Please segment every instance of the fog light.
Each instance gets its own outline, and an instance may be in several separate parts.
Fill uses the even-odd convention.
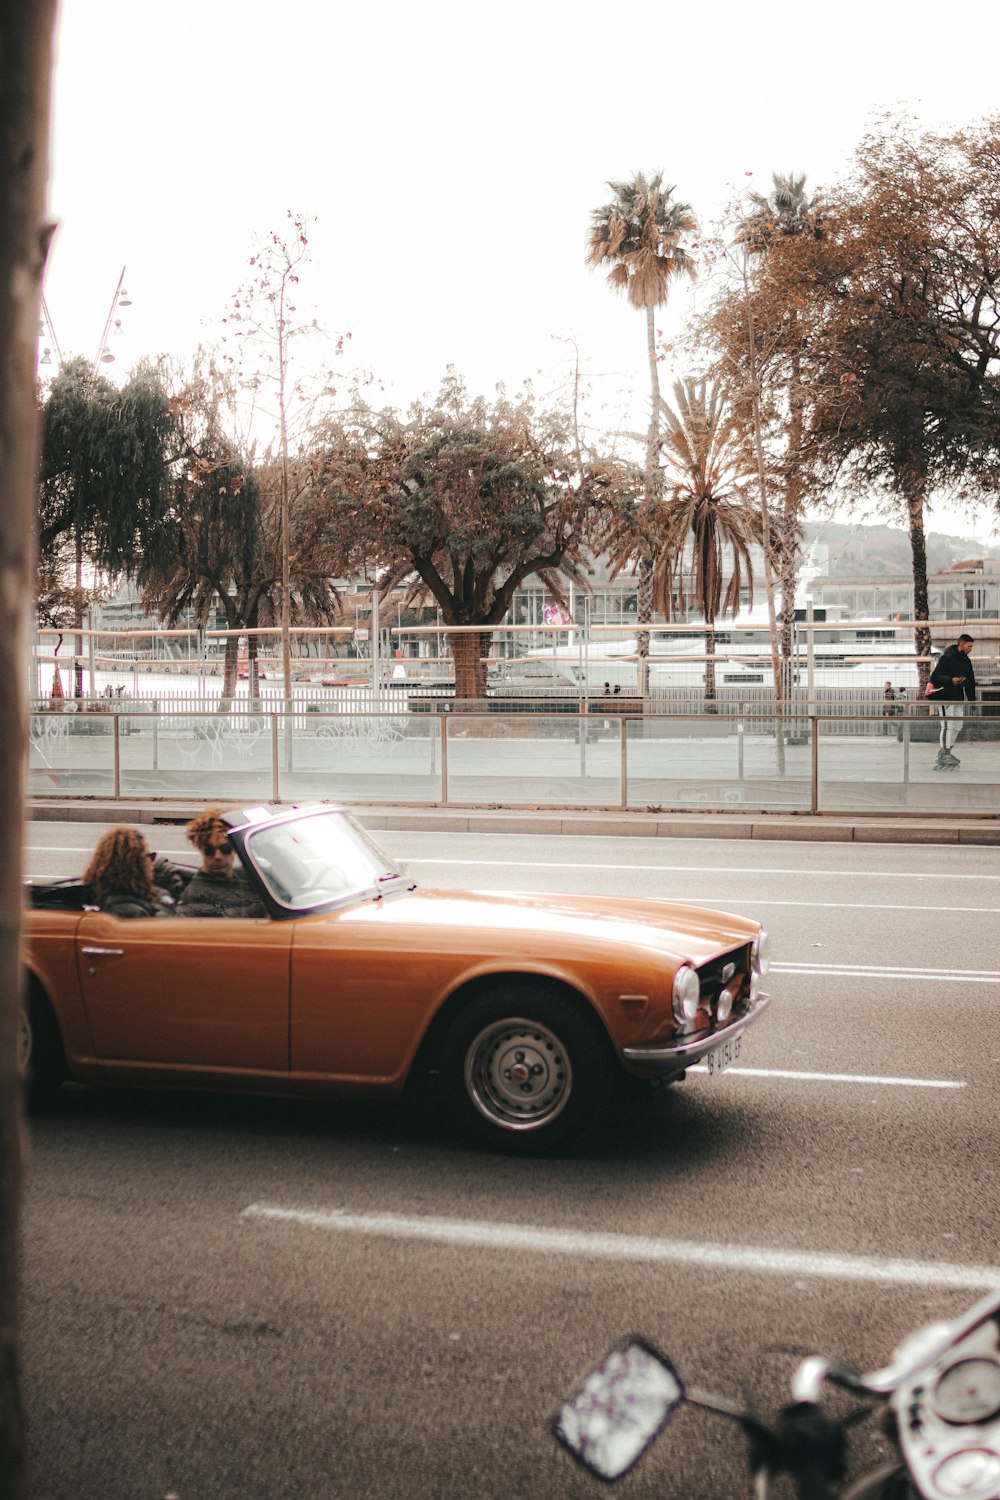
[[[722,1024],[730,1018],[735,999],[733,988],[727,987],[721,990],[716,1005],[716,1019],[718,1024]]]

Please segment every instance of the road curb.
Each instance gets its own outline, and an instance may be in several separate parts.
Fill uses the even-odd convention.
[[[1000,817],[891,818],[802,814],[726,813],[701,814],[611,810],[533,809],[510,810],[477,808],[339,804],[348,807],[366,828],[378,830],[557,836],[727,839],[732,840],[981,845],[1000,845]],[[140,800],[111,802],[95,799],[31,799],[26,809],[29,820],[48,821],[154,824],[184,824],[213,799],[177,802]]]

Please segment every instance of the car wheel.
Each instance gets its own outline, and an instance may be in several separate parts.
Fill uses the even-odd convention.
[[[21,1009],[18,1042],[18,1058],[29,1108],[38,1109],[50,1101],[66,1076],[65,1056],[57,1024],[48,1003],[36,993],[29,992]]]
[[[557,1149],[581,1139],[595,1126],[611,1095],[611,1063],[594,1021],[568,999],[535,986],[512,984],[474,1000],[456,1019],[443,1047],[442,1070],[446,1088],[459,1120],[489,1143],[507,1152],[534,1154]]]

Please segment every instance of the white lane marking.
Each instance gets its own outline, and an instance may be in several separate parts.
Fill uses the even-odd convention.
[[[850,870],[765,868],[746,872],[754,878],[769,876],[805,876],[831,878],[932,881],[935,885],[942,881],[952,880],[1000,882],[1000,875],[914,872],[877,872]],[[432,858],[415,856],[399,856],[409,865],[453,866],[479,868],[565,869],[579,871],[581,862],[532,861],[497,859]],[[714,866],[643,864],[612,864],[608,869],[620,872],[702,874],[733,876],[733,870],[725,866]],[[92,852],[92,846],[55,846],[26,844],[23,852],[35,854],[79,854]],[[185,847],[179,843],[173,852],[181,852]],[[149,836],[156,842],[155,829]]]
[[[999,915],[1000,908],[950,905],[943,907],[940,902],[929,904],[890,904],[882,902],[846,902],[789,900],[751,895],[720,896],[716,891],[707,896],[684,891],[675,897],[654,896],[646,898],[663,901],[676,901],[719,909],[727,906],[751,905],[755,908],[762,906],[827,909],[832,910],[939,912],[943,910],[964,914]],[[578,871],[580,867],[538,863],[534,866],[496,861],[449,861],[406,858],[402,861],[406,865],[463,865],[485,867],[557,869],[570,868]],[[647,869],[659,870],[665,867],[611,866],[607,870],[625,872]],[[33,851],[45,853],[87,853],[87,850],[46,848]],[[175,850],[158,848],[159,853],[185,853],[190,851],[179,848]],[[508,894],[539,894],[535,892],[515,891]],[[718,872],[726,874],[731,878],[732,872]]]
[[[752,1273],[818,1277],[880,1283],[970,1289],[989,1288],[1000,1284],[1000,1267],[977,1266],[780,1251],[761,1247],[675,1241],[632,1235],[558,1230],[536,1226],[390,1214],[353,1214],[340,1210],[322,1211],[286,1208],[265,1203],[253,1203],[241,1211],[241,1219],[287,1224],[332,1232],[480,1248],[626,1261],[689,1264],[705,1270],[734,1270]]]
[[[888,979],[907,981],[960,982],[979,984],[1000,984],[1000,971],[978,970],[971,971],[928,968],[928,969],[897,966],[847,965],[782,962],[770,964],[769,972],[815,976]]]
[[[944,911],[967,914],[983,914],[995,917],[1000,916],[1000,908],[992,906],[985,908],[945,904],[940,902],[928,905],[908,904],[892,904],[881,902],[856,903],[823,901],[796,901],[762,897],[757,895],[726,897],[713,893],[711,897],[685,894],[676,898],[662,898],[658,896],[653,899],[681,899],[684,903],[716,907],[727,901],[737,905],[770,906],[797,908],[816,908],[836,910],[936,912]]]
[[[663,901],[675,901],[718,909],[731,906],[752,905],[755,909],[762,906],[827,909],[832,910],[938,912],[944,911],[965,914],[1000,915],[1000,908],[934,904],[889,904],[882,902],[866,902],[804,901],[762,897],[757,894],[726,897],[714,892],[709,896],[684,892],[675,897],[654,896],[645,898]],[[404,865],[455,863],[494,867],[501,862],[485,861],[445,861],[404,859]],[[52,848],[40,851],[51,853],[85,853],[89,851]],[[179,848],[175,850],[158,848],[158,853],[184,853],[189,851]],[[537,868],[571,868],[579,870],[579,866],[538,865]],[[643,867],[610,866],[609,870],[629,870]],[[514,891],[507,894],[540,894],[536,892]]]
[[[923,872],[882,872],[850,870],[763,868],[746,872],[756,878],[774,875],[797,877],[805,875],[824,878],[877,879],[930,881],[937,884],[938,880],[1000,881],[1000,875],[947,873],[940,875]],[[402,859],[408,864],[481,867],[558,869],[580,870],[580,862],[524,861],[496,858],[492,859],[411,857],[403,855]],[[608,865],[608,869],[632,872],[733,875],[732,868],[723,865],[713,866],[650,864],[616,864]]]
[[[834,1082],[937,1089],[963,1089],[968,1085],[963,1081],[937,1080],[894,1076],[860,1075],[746,1067],[740,1064],[726,1070],[726,1078],[746,1077],[765,1078],[776,1078],[803,1081]],[[687,1069],[688,1073],[709,1073],[707,1065],[697,1064]]]

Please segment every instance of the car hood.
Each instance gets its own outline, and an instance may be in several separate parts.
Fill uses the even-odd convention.
[[[437,942],[461,942],[463,935],[480,947],[487,944],[508,951],[512,941],[529,942],[536,940],[553,955],[556,948],[579,954],[584,947],[624,947],[699,965],[716,955],[752,940],[759,929],[759,923],[739,916],[675,902],[640,899],[529,893],[465,892],[417,889],[355,910],[357,919],[421,929]]]

